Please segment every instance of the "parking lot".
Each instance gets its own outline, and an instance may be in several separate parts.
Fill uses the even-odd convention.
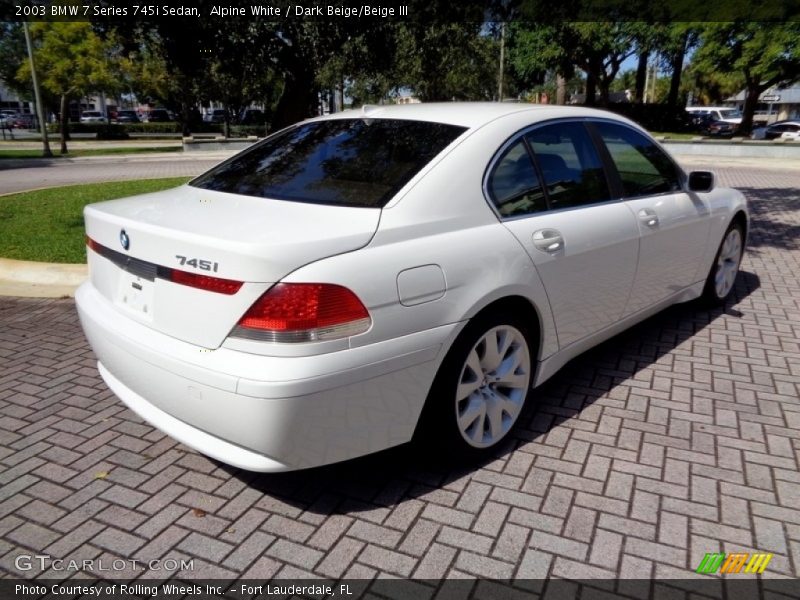
[[[142,422],[105,388],[79,326],[73,301],[0,298],[0,570],[9,575],[67,577],[72,573],[17,569],[19,554],[44,554],[63,559],[193,559],[194,570],[180,573],[184,578],[408,577],[427,579],[470,577],[535,579],[547,576],[569,578],[679,579],[691,577],[706,552],[764,552],[774,554],[763,577],[799,577],[800,566],[800,172],[726,166],[718,170],[720,183],[741,188],[750,200],[753,219],[749,246],[730,306],[708,311],[689,304],[673,307],[573,361],[539,390],[515,437],[491,463],[455,466],[422,456],[405,447],[331,467],[278,475],[256,475],[220,465],[177,443]],[[117,575],[134,578],[161,577],[163,573],[130,569]]]

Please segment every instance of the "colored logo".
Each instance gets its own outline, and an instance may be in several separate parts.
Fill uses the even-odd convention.
[[[742,572],[747,573],[763,573],[767,566],[773,556],[771,553],[732,553],[728,554],[722,553],[706,553],[696,570],[697,573],[712,574],[717,572],[725,574],[738,573]]]
[[[124,229],[120,231],[119,239],[122,246],[125,250],[128,250],[130,245],[130,240],[128,235]]]

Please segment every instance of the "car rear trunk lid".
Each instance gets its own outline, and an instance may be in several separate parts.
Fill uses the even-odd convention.
[[[265,290],[299,267],[317,260],[363,247],[369,242],[378,226],[381,210],[372,208],[329,206],[244,196],[182,186],[171,190],[89,205],[84,210],[87,236],[100,247],[88,250],[91,280],[96,288],[126,316],[171,336],[207,348],[218,348],[245,312]],[[169,274],[173,269],[191,274],[244,283],[235,293],[223,293],[176,283],[170,280]]]

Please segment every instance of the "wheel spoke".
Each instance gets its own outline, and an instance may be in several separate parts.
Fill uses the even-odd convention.
[[[500,333],[496,331],[491,331],[484,339],[484,346],[485,346],[483,358],[481,365],[486,373],[487,372],[496,369],[502,360],[502,356],[500,349],[501,340],[499,339]]]
[[[503,412],[501,403],[502,401],[498,395],[493,394],[489,402],[487,402],[487,416],[489,420],[489,425],[491,437],[496,440],[502,436],[503,432]]]
[[[524,359],[524,353],[520,348],[516,348],[511,355],[506,358],[498,367],[495,371],[496,376],[498,377],[500,381],[504,381],[508,375],[512,375],[517,371]]]
[[[485,422],[486,416],[485,405],[483,410],[481,411],[472,429],[470,436],[475,444],[482,444],[484,437]]]
[[[480,387],[484,375],[480,364],[480,360],[474,348],[470,353],[463,371],[457,391],[457,401],[462,400],[471,394]]]
[[[518,389],[522,389],[526,388],[529,380],[527,373],[510,373],[505,375],[495,383],[497,387],[502,387]]]
[[[466,431],[481,415],[485,413],[485,404],[482,398],[472,397],[467,401],[467,405],[464,411],[460,412],[458,419],[459,425],[462,431]]]

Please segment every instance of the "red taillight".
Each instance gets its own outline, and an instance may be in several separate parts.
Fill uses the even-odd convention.
[[[208,291],[230,295],[235,294],[242,286],[243,282],[214,277],[177,270],[171,269],[169,273],[169,280],[176,283]]]
[[[87,247],[96,252],[99,252],[101,247],[99,244],[92,239],[90,237],[86,236],[86,243]]]
[[[293,283],[279,283],[261,296],[240,320],[234,334],[241,337],[287,342],[298,342],[340,338],[366,331],[370,324],[369,313],[357,296],[350,290],[341,286],[329,284]]]

